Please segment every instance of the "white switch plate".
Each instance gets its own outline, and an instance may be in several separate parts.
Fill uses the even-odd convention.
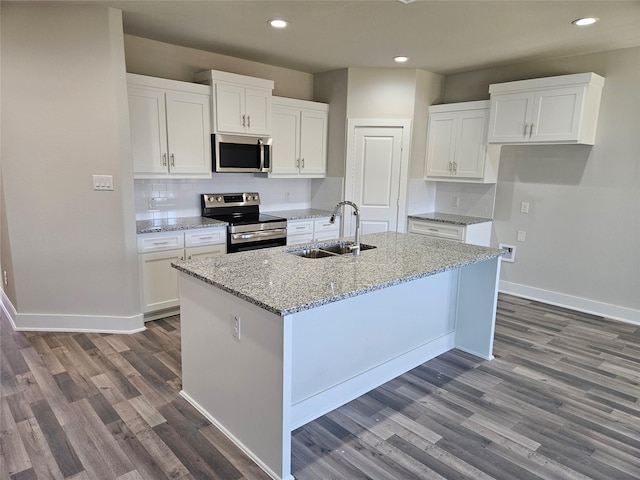
[[[528,214],[529,212],[529,202],[522,202],[521,205],[521,213]]]
[[[517,240],[520,242],[525,242],[526,234],[526,232],[524,231],[518,231],[517,234]]]
[[[232,336],[235,340],[240,341],[241,337],[241,318],[238,316],[232,315]]]
[[[113,175],[93,175],[93,189],[95,190],[110,191],[114,191],[113,184]]]
[[[458,196],[454,196],[452,199],[452,206],[455,207],[459,207],[460,199]]]

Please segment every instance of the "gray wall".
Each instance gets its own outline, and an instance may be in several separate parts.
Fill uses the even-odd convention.
[[[445,102],[453,102],[488,98],[488,84],[528,78],[584,72],[595,72],[605,77],[596,142],[596,146],[504,146],[502,151],[496,195],[493,244],[505,243],[517,246],[516,263],[503,263],[501,279],[512,284],[510,288],[522,286],[533,294],[538,289],[565,295],[579,304],[583,298],[591,302],[601,302],[604,310],[612,306],[636,310],[630,317],[637,317],[640,306],[640,133],[640,47],[594,54],[523,64],[446,77]],[[530,214],[519,213],[521,201],[530,201]],[[517,230],[526,231],[526,243],[516,242]]]
[[[194,73],[204,70],[215,69],[255,77],[273,80],[275,84],[273,95],[308,100],[313,100],[313,75],[307,73],[250,61],[190,48],[173,45],[130,35],[124,35],[127,72],[177,80],[192,82]]]
[[[1,257],[10,283],[4,290],[17,312],[32,315],[46,314],[130,317],[140,314],[132,171],[130,155],[122,22],[120,11],[98,6],[39,6],[2,3],[1,46],[2,181],[3,199],[0,223],[3,235]],[[112,174],[116,185],[113,192],[92,191],[92,174]]]

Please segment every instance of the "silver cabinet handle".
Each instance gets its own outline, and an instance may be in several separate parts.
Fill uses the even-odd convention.
[[[171,242],[167,241],[163,241],[161,242],[155,241],[157,242],[153,242],[153,245],[161,246],[162,245],[167,245]]]
[[[300,166],[300,159],[297,159],[296,162],[296,166],[299,170]]]
[[[242,126],[245,127],[246,127],[246,115],[242,115]]]
[[[530,124],[529,133],[529,138],[530,140],[533,134],[534,123],[533,125],[533,123]]]
[[[250,120],[250,115],[247,115],[247,128],[250,128],[251,127]]]
[[[164,153],[162,155],[162,166],[166,167],[167,165],[167,155],[168,154]]]
[[[302,158],[302,167],[304,170],[305,166],[305,160],[306,159]]]
[[[173,153],[170,155],[171,163],[171,167],[175,167],[175,155]]]
[[[456,174],[457,174],[457,162],[453,162],[453,173]]]

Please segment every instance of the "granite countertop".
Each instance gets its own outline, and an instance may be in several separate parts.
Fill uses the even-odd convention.
[[[150,233],[154,233],[172,231],[202,228],[228,226],[227,222],[217,220],[199,216],[197,217],[187,217],[166,219],[150,220],[141,220],[136,222],[137,234]]]
[[[460,225],[468,225],[487,222],[491,222],[493,219],[453,214],[434,212],[429,213],[411,214],[407,216],[409,218],[426,220],[430,221]]]
[[[331,211],[310,208],[308,209],[295,209],[289,210],[269,211],[265,211],[261,212],[266,214],[283,217],[289,220],[296,220],[316,218],[329,217],[333,214]]]
[[[504,255],[504,251],[413,234],[385,232],[363,235],[362,243],[374,245],[378,248],[362,251],[358,257],[349,254],[318,259],[303,258],[286,252],[335,243],[328,242],[264,249],[230,254],[220,257],[202,258],[173,263],[174,268],[239,297],[268,311],[283,316],[373,291]]]

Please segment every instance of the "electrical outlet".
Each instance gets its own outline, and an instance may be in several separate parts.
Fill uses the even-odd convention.
[[[515,246],[511,245],[503,244],[499,244],[499,248],[507,251],[507,254],[502,256],[502,261],[510,262],[511,263],[515,262],[516,248]]]
[[[524,200],[521,204],[521,213],[526,214],[530,213],[529,212],[529,202],[524,202]]]
[[[517,234],[517,241],[521,242],[525,242],[526,234],[526,232],[524,231],[518,231]]]
[[[240,341],[241,337],[241,318],[237,316],[233,315],[235,316],[232,316],[232,337],[238,341]]]
[[[458,196],[454,196],[452,199],[452,206],[455,207],[459,207],[460,199]]]

